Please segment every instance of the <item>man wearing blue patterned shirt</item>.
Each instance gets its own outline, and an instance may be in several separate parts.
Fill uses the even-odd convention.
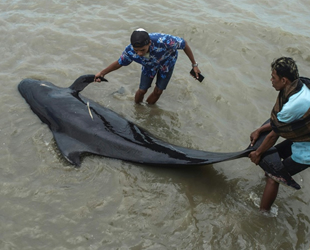
[[[111,64],[106,68],[96,74],[95,81],[99,82],[100,78],[111,72],[129,64],[134,61],[142,65],[142,70],[139,88],[135,95],[135,102],[138,103],[142,102],[145,94],[151,86],[153,80],[157,75],[156,85],[153,91],[147,99],[147,104],[155,104],[165,89],[172,75],[173,71],[178,55],[178,50],[182,48],[190,60],[197,78],[200,71],[189,46],[183,38],[166,34],[156,33],[148,33],[143,29],[140,28],[134,31],[131,36],[131,44],[126,47],[119,59]]]

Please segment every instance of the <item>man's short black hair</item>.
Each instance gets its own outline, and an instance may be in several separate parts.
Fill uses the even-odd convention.
[[[292,58],[286,57],[280,57],[272,62],[271,65],[271,69],[276,71],[277,75],[280,77],[285,77],[289,79],[291,81],[293,81],[299,78],[299,75],[297,66],[295,62]]]
[[[144,46],[149,44],[150,40],[149,34],[148,34],[144,29],[140,28],[136,30],[132,33],[130,40],[132,46],[137,48],[144,47]]]

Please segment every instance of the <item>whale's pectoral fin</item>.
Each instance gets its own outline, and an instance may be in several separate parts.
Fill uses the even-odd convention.
[[[72,164],[80,168],[81,160],[80,158],[82,153],[87,152],[88,152],[87,147],[86,145],[74,139],[63,133],[61,133],[53,131],[53,134],[56,142],[60,151],[65,158]]]

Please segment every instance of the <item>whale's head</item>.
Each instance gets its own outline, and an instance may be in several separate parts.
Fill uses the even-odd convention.
[[[20,93],[25,99],[28,103],[31,99],[41,99],[48,96],[52,90],[53,91],[55,88],[59,88],[49,82],[32,79],[24,79],[19,83],[18,88],[18,89]]]

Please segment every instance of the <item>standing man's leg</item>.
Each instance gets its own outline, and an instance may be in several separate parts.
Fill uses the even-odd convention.
[[[281,158],[285,158],[291,155],[291,151],[290,150],[291,144],[290,144],[285,141],[281,143],[276,145],[277,152],[275,152],[271,154],[264,155],[261,160],[259,164],[263,170],[267,171],[266,172],[276,176],[282,171],[286,168],[285,167],[282,162]],[[260,210],[263,211],[269,211],[277,196],[279,187],[279,183],[271,178],[266,174],[266,182],[263,194],[261,199]]]
[[[159,89],[156,85],[153,91],[149,96],[147,99],[148,104],[155,104],[160,97],[163,91],[164,90]]]
[[[144,96],[147,91],[147,90],[138,89],[136,92],[135,97],[135,103],[137,103],[137,104],[143,101]]]
[[[279,158],[278,160],[283,159],[285,159],[281,162],[283,167],[284,168],[280,168],[274,169],[276,172],[281,173],[281,171],[285,171],[286,172],[291,176],[292,176],[308,168],[309,166],[310,165],[302,164],[298,163],[292,160],[291,155],[292,153],[291,148],[292,142],[288,140],[286,140],[274,146],[276,147],[278,152],[277,154]],[[278,182],[269,177],[267,177],[266,181],[266,185],[264,191],[261,201],[260,210],[265,211],[269,211],[278,194],[279,184]],[[273,161],[276,159],[269,159],[274,166],[275,166],[275,162]],[[267,158],[268,156],[264,157]],[[262,159],[261,164],[263,161]],[[279,164],[276,165],[279,166]]]
[[[135,97],[135,103],[137,103],[137,104],[142,102],[145,94],[150,87],[152,83],[153,79],[153,78],[146,76],[141,71],[140,83],[139,88],[136,92]]]
[[[166,88],[171,78],[174,68],[173,66],[165,76],[165,78],[162,77],[160,72],[157,73],[156,85],[153,91],[147,99],[148,104],[155,104],[160,97],[163,92]]]
[[[269,177],[266,177],[266,183],[265,187],[261,201],[260,208],[261,211],[268,211],[272,208],[271,207],[277,196],[279,187],[279,183],[275,181]]]

